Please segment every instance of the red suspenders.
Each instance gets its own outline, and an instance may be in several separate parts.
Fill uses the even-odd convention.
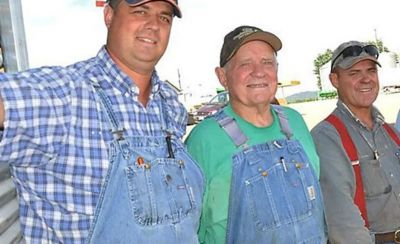
[[[383,125],[387,132],[394,142],[396,142],[397,145],[400,146],[400,139],[394,131],[389,125],[385,123],[384,125],[383,123]]]
[[[363,187],[361,171],[358,158],[357,151],[352,139],[346,128],[344,124],[338,117],[331,113],[325,120],[334,126],[338,132],[341,139],[342,144],[352,164],[355,175],[356,187],[356,191],[354,199],[354,202],[358,207],[365,222],[365,226],[368,228],[369,226],[366,207],[364,190]],[[389,125],[386,123],[382,125],[392,139],[400,147],[400,139]]]

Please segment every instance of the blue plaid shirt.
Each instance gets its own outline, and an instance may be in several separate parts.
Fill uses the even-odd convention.
[[[91,222],[102,183],[108,167],[108,145],[114,139],[110,131],[111,127],[102,111],[101,104],[92,85],[92,81],[99,83],[111,101],[116,115],[126,131],[124,135],[162,135],[158,103],[162,98],[168,115],[169,127],[173,129],[173,136],[180,138],[185,134],[187,114],[185,109],[170,86],[160,80],[155,72],[152,77],[152,91],[146,108],[138,100],[138,89],[130,78],[117,67],[103,47],[94,58],[65,67],[44,67],[15,74],[0,74],[0,92],[5,108],[5,127],[0,144],[0,163],[6,163],[10,166],[19,196],[20,218],[24,237],[28,243],[84,243]]]

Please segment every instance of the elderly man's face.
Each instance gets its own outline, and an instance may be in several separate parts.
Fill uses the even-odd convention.
[[[360,109],[366,109],[370,108],[377,97],[379,92],[379,81],[378,76],[377,67],[376,63],[370,60],[365,60],[357,63],[350,68],[346,70],[338,68],[335,72],[330,74],[330,78],[333,86],[337,88],[340,99],[354,112]]]
[[[252,41],[243,45],[234,56],[220,72],[217,72],[218,77],[222,85],[229,91],[230,97],[230,101],[233,106],[241,108],[263,106],[267,105],[275,95],[277,88],[277,63],[275,53],[272,47],[263,41]]]

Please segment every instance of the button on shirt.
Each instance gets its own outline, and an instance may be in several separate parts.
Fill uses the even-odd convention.
[[[28,243],[82,243],[86,238],[103,180],[108,167],[108,145],[113,139],[110,125],[95,92],[92,83],[97,82],[107,94],[120,124],[124,127],[126,136],[139,135],[163,135],[160,120],[159,100],[163,99],[165,106],[162,110],[167,111],[168,125],[175,137],[181,138],[185,132],[187,116],[186,110],[178,100],[176,93],[170,86],[160,80],[155,72],[152,76],[152,91],[146,108],[138,100],[138,89],[130,78],[120,71],[103,47],[94,58],[65,67],[44,67],[15,74],[0,74],[0,92],[5,108],[5,121],[0,146],[0,164],[9,164],[19,196],[20,218],[24,237]]]

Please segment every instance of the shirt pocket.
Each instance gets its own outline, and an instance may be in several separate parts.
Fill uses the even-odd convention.
[[[383,169],[380,164],[379,160],[373,159],[361,159],[360,162],[362,170],[362,176],[364,189],[366,194],[366,198],[374,198],[379,197],[392,191],[392,187],[389,182]]]
[[[133,213],[136,220],[140,225],[153,225],[179,222],[196,208],[194,195],[192,188],[189,184],[186,171],[185,164],[183,160],[164,158],[157,158],[149,162],[143,161],[143,165],[131,165],[127,167],[126,172],[129,195]]]

